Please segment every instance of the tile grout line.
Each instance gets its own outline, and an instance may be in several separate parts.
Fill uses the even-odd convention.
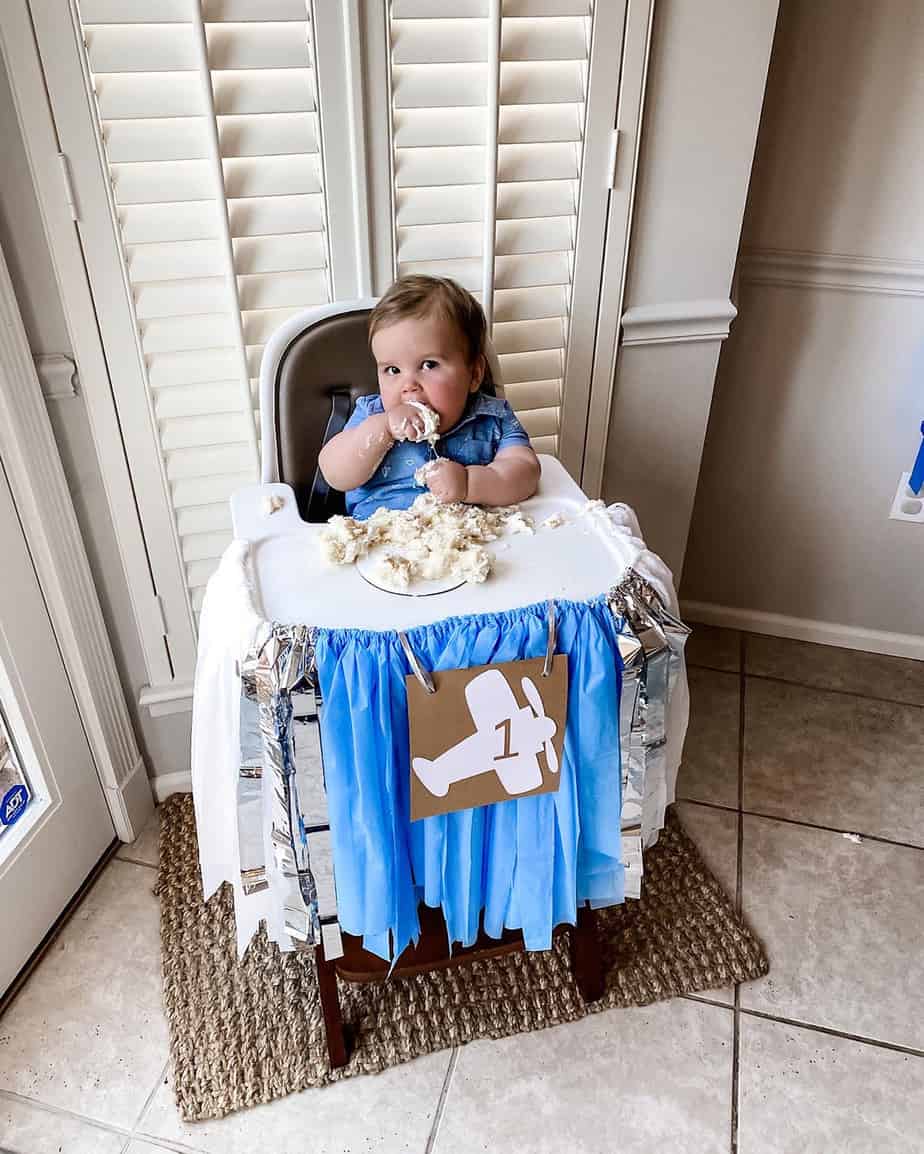
[[[130,1142],[138,1141],[153,1146],[170,1154],[208,1154],[202,1147],[192,1147],[172,1139],[166,1139],[156,1135],[140,1132],[131,1136]]]
[[[827,832],[860,837],[863,840],[867,840],[899,848],[906,848],[920,852],[924,851],[924,846],[913,844],[859,831],[823,825],[756,811],[742,810],[742,815],[766,820],[779,822]]]
[[[118,1135],[130,1140],[132,1136],[130,1129],[111,1123],[107,1123],[87,1115],[51,1103],[47,1103],[19,1092],[0,1087],[0,1098],[29,1105],[47,1113],[70,1119],[100,1130]]]
[[[739,634],[739,720],[737,774],[736,859],[736,887],[735,904],[738,917],[742,915],[743,865],[743,795],[746,705],[746,636],[743,632]],[[733,999],[733,1030],[730,1135],[730,1154],[738,1154],[739,1108],[738,1104],[740,1075],[740,983],[735,982]]]
[[[153,870],[156,872],[160,868],[156,864],[129,857],[123,856],[117,852],[113,859],[114,860],[148,868]]]
[[[731,1012],[735,1009],[733,1003],[721,1002],[717,1000],[695,994],[678,994],[679,998],[696,1002],[702,1004],[711,1006]]]
[[[132,1136],[129,1141],[133,1143],[137,1141],[164,1151],[168,1154],[209,1154],[203,1147],[193,1147],[154,1135],[140,1133]]]
[[[132,1136],[136,1135],[141,1124],[150,1106],[164,1079],[169,1066],[169,1057],[164,1063],[159,1072],[155,1080],[152,1088],[141,1107],[132,1126]]]
[[[691,798],[690,797],[676,796],[676,803],[696,805],[711,808],[725,812],[735,814],[739,812],[737,806],[733,806]]]
[[[825,832],[844,834],[855,834],[863,839],[901,848],[924,851],[924,846],[908,843],[861,831],[829,826],[757,811],[742,809],[740,815],[800,826]],[[730,806],[687,797],[677,796],[676,801],[680,803],[706,807],[733,814],[739,811]]]
[[[742,1015],[810,1031],[870,1046],[919,1058],[924,1058],[924,1050],[919,1049],[851,1033],[834,1028],[779,1016],[753,1009],[741,1008]]]
[[[822,692],[857,698],[861,700],[908,707],[914,709],[924,710],[924,703],[881,697],[856,691],[790,679],[768,674],[745,671],[745,675],[752,679],[816,690]],[[742,671],[691,662],[687,662],[688,668],[733,675]]]
[[[424,1150],[424,1154],[433,1154],[451,1083],[458,1062],[460,1051],[460,1047],[453,1047],[445,1076],[442,1085],[433,1120]]]
[[[153,1087],[136,1119],[131,1136],[132,1141],[136,1140],[143,1141],[175,1154],[202,1154],[201,1148],[193,1147],[181,1141],[164,1138],[142,1128],[142,1124],[159,1089],[166,1077],[170,1064],[169,1057],[165,1062]]]

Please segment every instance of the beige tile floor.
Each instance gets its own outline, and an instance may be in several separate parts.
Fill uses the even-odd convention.
[[[186,1125],[178,1118],[167,1076],[167,1034],[160,1003],[155,826],[112,860],[0,1023],[0,1149],[18,1154],[152,1154],[166,1150],[200,1154],[338,1154],[351,1151],[450,1154],[460,1151],[716,1154],[828,1154],[845,1151],[910,1154],[924,1149],[924,665],[699,627],[690,643],[693,718],[679,788],[678,812],[712,868],[766,944],[773,970],[762,982],[640,1009],[608,1012],[568,1026],[430,1056],[384,1074],[307,1092],[216,1122]]]

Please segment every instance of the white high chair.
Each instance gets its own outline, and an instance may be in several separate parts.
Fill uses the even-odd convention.
[[[365,299],[308,309],[291,318],[275,332],[264,351],[260,375],[260,403],[262,438],[262,482],[284,482],[293,488],[302,520],[320,522],[345,511],[343,495],[327,486],[316,465],[321,446],[344,427],[358,396],[378,392],[377,376],[367,339],[368,318],[376,300]],[[343,933],[343,956],[333,961],[325,959],[323,945],[316,946],[317,971],[331,1063],[334,1067],[345,1065],[348,1055],[335,978],[358,982],[381,981],[390,973],[408,975],[523,950],[520,931],[505,931],[500,940],[481,933],[474,946],[450,950],[442,911],[420,905],[421,936],[417,946],[408,947],[393,967],[362,948],[362,938]],[[579,909],[577,927],[558,926],[556,932],[570,931],[572,970],[581,995],[589,1002],[599,999],[604,993],[604,977],[594,911],[587,907]],[[482,388],[491,395],[503,395],[499,363],[492,347],[487,348],[489,370]]]

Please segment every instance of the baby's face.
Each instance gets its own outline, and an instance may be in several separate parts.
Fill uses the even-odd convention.
[[[439,414],[441,432],[449,431],[461,417],[469,394],[479,390],[484,371],[484,357],[479,357],[473,365],[467,362],[467,347],[463,336],[452,323],[437,315],[401,320],[378,330],[372,340],[372,351],[377,363],[379,388],[385,411],[410,401],[427,404]]]

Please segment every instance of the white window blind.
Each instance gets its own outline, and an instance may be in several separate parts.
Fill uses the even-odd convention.
[[[229,495],[258,477],[257,378],[264,343],[275,328],[294,311],[330,300],[323,183],[311,25],[304,0],[202,0],[79,0],[79,14],[106,167],[151,406],[192,609],[199,609],[206,582],[230,538]]]
[[[557,453],[573,277],[592,22],[592,0],[504,0],[501,11],[499,85],[492,70],[490,0],[467,0],[448,6],[436,0],[392,0],[389,25],[395,254],[398,273],[423,272],[452,277],[482,299],[485,260],[493,260],[493,338],[501,363],[506,392],[538,451]],[[497,88],[496,184],[494,252],[484,252],[485,186],[494,168],[493,92]]]

